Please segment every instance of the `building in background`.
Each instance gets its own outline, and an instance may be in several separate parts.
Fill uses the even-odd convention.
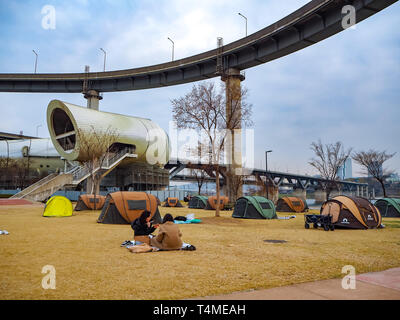
[[[339,167],[337,175],[340,180],[344,180],[347,179],[352,178],[352,159],[350,158],[348,158],[343,165]]]

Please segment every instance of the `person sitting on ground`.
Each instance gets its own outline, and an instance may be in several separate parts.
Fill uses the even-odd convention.
[[[154,225],[150,222],[150,212],[146,210],[141,214],[141,216],[140,217],[136,219],[132,222],[131,227],[134,231],[134,240],[135,240],[134,244],[137,245],[144,243],[150,244],[150,235],[155,231],[158,226],[158,224]]]
[[[164,217],[157,236],[150,239],[150,245],[159,249],[160,250],[195,250],[195,247],[189,244],[184,243],[181,238],[182,234],[179,229],[179,228],[174,222],[173,216],[170,214],[166,214]]]
[[[170,214],[166,214],[163,219],[163,221],[159,229],[158,235],[150,240],[150,245],[157,248],[161,250],[177,250],[181,248],[183,243],[181,239],[182,234],[181,233],[178,226],[174,222],[173,216]]]

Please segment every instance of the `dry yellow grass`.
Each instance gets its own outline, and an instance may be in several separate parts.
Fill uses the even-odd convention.
[[[193,213],[203,220],[202,224],[180,225],[184,240],[197,246],[197,251],[160,252],[140,254],[133,254],[119,245],[125,240],[132,238],[132,231],[129,225],[105,225],[96,223],[99,212],[84,211],[67,218],[42,218],[43,207],[37,206],[2,206],[0,210],[0,230],[8,230],[10,235],[0,235],[0,299],[179,299],[228,293],[235,291],[266,288],[344,276],[340,272],[344,265],[353,265],[358,273],[377,271],[400,266],[400,228],[388,228],[381,230],[338,230],[326,232],[322,230],[304,229],[304,220],[302,214],[291,220],[241,220],[231,218],[231,212],[223,212],[220,218],[213,217],[214,211],[159,207],[161,214],[170,213],[175,216]],[[44,276],[41,272],[44,265],[53,265],[56,269],[56,290],[44,290],[41,285]],[[289,241],[283,244],[265,243],[265,239],[279,239]]]

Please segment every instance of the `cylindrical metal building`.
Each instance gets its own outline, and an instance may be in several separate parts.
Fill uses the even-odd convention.
[[[169,141],[168,136],[164,130],[155,123],[148,119],[129,116],[107,112],[103,112],[75,105],[57,100],[53,100],[48,104],[47,115],[47,122],[53,144],[61,156],[71,161],[86,161],[87,157],[80,148],[79,134],[84,136],[93,134],[94,130],[98,134],[106,134],[112,131],[117,137],[112,146],[133,148],[138,157],[132,161],[162,166],[168,162],[169,158]]]

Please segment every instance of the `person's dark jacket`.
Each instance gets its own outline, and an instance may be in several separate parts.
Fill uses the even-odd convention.
[[[132,222],[131,226],[134,231],[134,235],[137,236],[145,236],[149,235],[155,231],[157,229],[151,225],[148,228],[147,223],[142,223],[139,217]]]

